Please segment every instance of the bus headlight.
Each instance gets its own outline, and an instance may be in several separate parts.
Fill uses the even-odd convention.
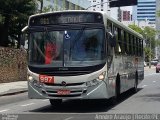
[[[94,79],[90,81],[87,81],[86,84],[87,87],[94,86],[98,84],[103,80],[105,79],[106,72],[104,72],[100,74],[97,79]]]
[[[32,81],[33,79],[33,77],[29,75],[28,76],[28,80]]]
[[[96,85],[99,83],[98,80],[94,79],[95,80],[87,81],[86,83],[87,88],[88,87]]]
[[[28,75],[28,80],[35,86],[41,88],[43,84],[39,82],[39,81],[34,79],[31,75]]]
[[[100,80],[104,80],[105,79],[106,71],[105,71],[101,73],[97,79]]]

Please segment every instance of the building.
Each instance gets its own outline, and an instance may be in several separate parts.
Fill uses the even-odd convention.
[[[89,0],[91,4],[92,7],[89,8],[89,10],[94,11],[102,11],[107,12],[109,7],[108,8],[109,3],[108,5],[108,0]]]
[[[107,13],[108,15],[117,20],[118,18],[117,19],[118,11],[117,12],[118,8],[110,8],[109,5],[109,1],[111,0],[89,0],[91,5],[88,9],[88,10],[95,11],[102,11]]]
[[[82,10],[87,9],[90,5],[91,7],[91,3],[87,0],[43,0],[43,8],[44,8],[49,11],[55,11],[70,10]],[[39,10],[41,5],[40,4],[40,3],[38,3],[39,5]]]
[[[135,7],[133,9],[134,13],[133,11],[133,19],[138,21],[139,22],[146,21],[148,21],[148,25],[146,26],[149,26],[156,29],[156,30],[160,30],[160,21],[159,17],[157,17],[156,11],[159,10],[160,10],[159,5],[160,7],[160,1],[158,0],[138,0],[138,5]],[[160,47],[158,46],[156,46],[155,51],[155,58],[158,58],[160,61]],[[155,39],[159,39],[160,37],[160,36],[158,33]],[[143,26],[142,27],[143,29]]]
[[[136,25],[141,28],[143,29],[147,26],[150,27],[155,28],[155,24],[150,24],[148,20],[141,21],[135,20],[133,21],[122,21],[123,24],[127,26],[132,25],[132,24]]]
[[[122,11],[122,21],[131,21],[131,16],[130,11]]]
[[[156,15],[156,30],[159,31],[160,31],[160,16]],[[160,46],[157,46],[156,49],[156,59],[157,57],[160,61]],[[156,11],[160,11],[160,0],[156,0]],[[157,33],[156,38],[157,39],[160,41],[160,33]]]
[[[137,6],[134,6],[133,11],[133,20],[144,21],[147,19],[149,22],[149,24],[153,24],[154,26],[156,19],[155,20],[156,14],[156,0],[138,0],[138,2]]]

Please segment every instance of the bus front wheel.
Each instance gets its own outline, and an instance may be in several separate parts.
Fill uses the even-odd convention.
[[[62,99],[49,99],[51,105],[53,106],[57,106],[62,104]]]
[[[121,75],[117,74],[115,86],[115,95],[110,99],[112,104],[115,105],[116,105],[119,99],[120,95],[120,76]]]

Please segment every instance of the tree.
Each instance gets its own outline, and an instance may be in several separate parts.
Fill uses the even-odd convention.
[[[160,11],[157,11],[157,16],[159,16],[160,18]]]
[[[20,41],[21,29],[25,26],[27,25],[28,17],[29,16],[32,14],[34,14],[37,8],[36,0],[13,0],[15,1],[9,0],[1,0],[0,3],[0,37],[0,46],[5,46],[6,48],[9,44],[11,42],[16,40],[18,42],[18,46],[20,45]]]
[[[38,0],[38,1],[40,4],[40,11],[39,9],[40,13],[45,12],[54,11],[54,9],[52,5],[44,6],[44,1],[42,0]],[[49,1],[50,3],[50,0],[46,0]]]
[[[136,25],[130,25],[127,27],[129,27],[135,31],[143,35],[143,30],[139,27]]]

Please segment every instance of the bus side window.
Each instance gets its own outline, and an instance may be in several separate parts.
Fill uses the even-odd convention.
[[[108,32],[106,35],[107,35],[107,42],[108,40],[107,45],[107,59],[108,65],[107,63],[108,67],[108,70],[111,66],[111,65],[113,58],[113,49],[115,46],[115,45],[112,44],[114,43],[110,43],[114,41],[115,43],[116,41],[112,39],[116,39],[112,37],[115,36],[113,34]],[[114,47],[113,47],[113,46],[114,46]]]
[[[133,44],[132,42],[133,48],[133,55],[135,55],[135,49],[136,43],[135,42],[135,38],[136,37],[132,36],[132,40]]]
[[[130,51],[130,55],[133,55],[133,40],[132,42],[133,39],[131,34],[129,34],[129,39],[130,49],[129,47]]]
[[[124,38],[125,34],[124,36],[125,32],[125,31],[121,29],[121,44],[122,54],[123,54],[127,53],[125,51],[125,36]]]
[[[122,53],[122,39],[121,30],[122,29],[118,28],[118,52],[121,53]]]
[[[107,31],[112,33],[112,29],[114,28],[112,28],[112,24],[108,19],[107,24]]]
[[[124,54],[127,54],[128,53],[127,48],[127,33],[128,32],[124,31]]]
[[[143,56],[143,40],[139,40],[141,41],[141,56]]]
[[[138,56],[141,56],[141,43],[139,37],[138,40]]]
[[[135,44],[136,42],[135,47],[136,56],[138,56],[138,52],[139,46],[138,39],[139,38],[135,37]]]
[[[129,52],[129,35],[126,31],[126,49],[127,55],[131,54]]]
[[[115,51],[116,54],[119,53],[119,49],[118,36],[118,28],[115,26],[113,27],[114,31],[113,29],[116,40],[116,44]]]

